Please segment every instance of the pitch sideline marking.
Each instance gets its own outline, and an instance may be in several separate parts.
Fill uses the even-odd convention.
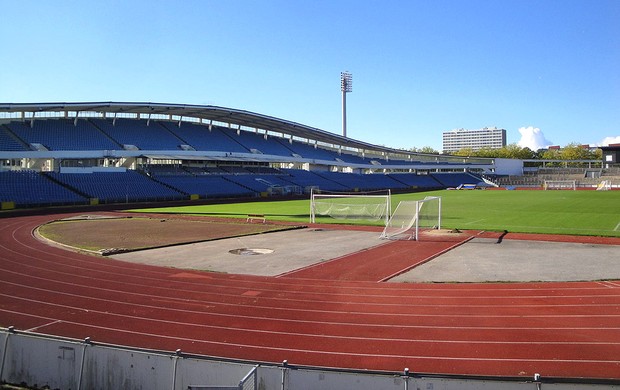
[[[614,231],[618,231],[620,228],[620,222],[619,222],[614,229]]]
[[[462,224],[464,225],[468,225],[483,221],[486,219],[480,219],[478,220],[472,221]]]

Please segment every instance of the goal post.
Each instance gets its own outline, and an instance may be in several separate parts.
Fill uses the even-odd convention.
[[[310,222],[315,224],[317,216],[323,216],[330,217],[337,220],[366,220],[370,222],[375,222],[382,221],[386,225],[390,217],[391,203],[391,190],[363,193],[358,193],[316,191],[311,189],[310,210]]]
[[[576,190],[576,180],[545,180],[543,186],[544,190]]]
[[[398,204],[381,235],[381,238],[394,240],[405,239],[409,239],[420,240],[420,231],[441,228],[441,197],[431,196],[426,196],[423,200],[413,201],[402,201]]]
[[[596,190],[598,191],[611,190],[611,181],[609,180],[603,180],[597,185]]]

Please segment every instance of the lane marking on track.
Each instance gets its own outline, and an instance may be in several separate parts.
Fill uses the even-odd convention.
[[[620,364],[620,360],[613,358],[609,360],[599,359],[568,359],[556,358],[552,359],[530,358],[492,357],[467,356],[461,357],[439,356],[417,356],[386,354],[379,354],[357,353],[350,351],[332,351],[289,348],[283,346],[251,345],[211,340],[197,339],[193,338],[143,332],[126,329],[115,328],[92,324],[70,321],[65,321],[66,324],[84,326],[91,328],[117,332],[137,336],[156,338],[157,340],[166,339],[189,342],[193,344],[205,344],[235,347],[254,348],[259,348],[265,350],[291,352],[300,352],[304,354],[313,354],[343,356],[368,357],[377,358],[404,358],[422,360],[430,359],[435,360],[462,361],[521,362],[580,363],[613,364]],[[468,339],[465,343],[472,343]],[[527,341],[526,344],[531,344],[531,341]],[[47,318],[45,317],[35,316],[41,318]],[[13,312],[8,309],[7,312]],[[14,312],[18,314],[23,313]]]
[[[482,234],[484,232],[479,232],[477,235],[469,237],[461,241],[456,243],[453,245],[427,257],[415,263],[415,264],[405,268],[379,280],[379,282],[386,282],[393,278],[405,273],[414,268],[424,264],[452,250],[472,240],[476,237]]]
[[[620,317],[620,314],[517,314],[513,315],[499,314],[462,314],[448,313],[444,314],[432,313],[387,313],[380,311],[356,309],[352,308],[348,310],[334,310],[318,309],[303,307],[290,308],[251,304],[242,304],[219,301],[200,301],[188,299],[175,300],[184,304],[200,303],[204,305],[214,305],[241,308],[246,308],[285,311],[289,312],[312,313],[350,314],[368,315],[384,317],[409,317],[413,318],[430,317],[438,318],[443,317],[477,318],[481,317],[488,318],[574,318],[595,316],[600,317]],[[616,306],[618,303],[603,304],[564,304],[522,305],[507,304],[491,305],[449,303],[451,304],[440,304],[441,307],[468,307],[489,308],[506,307],[510,308],[525,307],[597,307]],[[161,306],[133,303],[94,296],[87,297],[82,295],[34,287],[28,287],[31,289],[70,297],[85,298],[94,301],[103,301],[107,303],[115,303],[125,306],[148,307],[162,310]],[[401,304],[381,303],[366,304],[359,303],[354,305],[361,308],[379,306],[401,306]],[[0,297],[4,296],[9,298],[44,303],[48,302],[0,293]],[[166,307],[165,310],[187,313],[192,312],[204,313],[204,311],[180,309],[173,307]],[[615,295],[589,295],[588,298],[615,298]],[[410,304],[409,307],[437,307],[439,304],[425,305],[416,305]],[[5,281],[1,283],[23,288],[22,284]],[[152,298],[152,295],[132,293],[134,295]],[[209,313],[207,314],[224,316],[224,314]],[[105,289],[101,291],[113,292],[115,290]],[[307,304],[315,301],[299,301]],[[580,298],[585,296],[574,296]],[[243,316],[249,318],[253,316]]]
[[[333,335],[321,335],[309,333],[287,332],[275,330],[267,330],[233,327],[226,325],[197,324],[192,322],[183,322],[151,317],[144,317],[111,312],[104,312],[97,310],[89,310],[89,312],[99,315],[104,314],[111,318],[113,317],[137,320],[154,323],[170,324],[215,329],[223,329],[228,330],[241,331],[250,333],[311,336],[329,338],[341,338],[367,340],[376,339],[372,337],[368,337]],[[594,327],[578,326],[507,326],[463,326],[428,324],[420,324],[416,325],[397,325],[401,328],[405,329],[441,329],[454,330],[503,331],[522,330],[566,331],[570,330],[611,331],[616,331],[620,330],[618,327],[599,326]],[[393,327],[393,324],[364,324],[344,323],[324,321],[315,321],[277,320],[279,321],[328,325],[347,325],[362,328],[378,328]],[[72,306],[61,304],[44,302],[22,298],[19,298],[22,300],[65,309],[83,309]],[[62,322],[68,323],[73,321],[50,318]],[[0,309],[0,311],[14,312],[10,310]],[[79,323],[85,325],[91,325],[93,324]]]
[[[59,323],[63,322],[63,321],[58,319],[58,320],[53,321],[48,323],[37,326],[26,330],[28,332],[34,332],[42,328],[53,325]]]
[[[588,295],[540,296],[520,295],[489,297],[461,297],[454,295],[440,297],[442,302],[431,304],[409,304],[409,307],[426,307],[430,306],[453,307],[487,307],[491,308],[504,307],[514,308],[519,307],[601,307],[615,305],[620,294],[592,294]],[[366,303],[362,302],[352,303],[347,303],[349,310],[332,310],[308,308],[308,304],[325,304],[324,300],[301,300],[283,299],[287,302],[301,302],[305,306],[292,308],[282,307],[276,307],[281,311],[332,313],[340,313],[404,317],[420,317],[424,316],[441,317],[445,316],[454,317],[453,313],[442,314],[404,313],[387,313],[370,309],[374,307],[383,307],[390,306],[401,307],[403,303],[392,303],[388,302],[376,303]],[[230,307],[244,307],[274,309],[275,306],[240,303],[218,300],[198,300],[185,298],[174,300],[183,303],[199,303],[205,305],[224,305]],[[561,303],[568,298],[595,298],[612,299],[611,303],[603,303],[571,304]],[[36,287],[30,287],[30,289],[67,296],[109,302],[109,299],[103,299],[96,296],[86,297],[82,295]],[[552,299],[561,301],[556,303],[542,302],[538,305],[516,305],[510,302],[501,302],[507,299],[511,300],[516,298],[523,299],[540,299],[547,300]],[[498,302],[491,305],[482,303],[475,304],[459,302],[458,298],[463,298],[470,301],[474,298],[488,300],[495,297]],[[525,315],[525,317],[564,317],[568,315],[552,315],[537,314],[533,315]],[[146,297],[151,299],[154,295],[131,292],[124,292],[136,297]],[[5,284],[23,288],[22,284],[9,281],[1,281]],[[101,291],[119,293],[112,289],[92,288]],[[492,315],[486,314],[485,317],[508,317],[504,315]],[[430,298],[437,298],[432,296],[418,296],[417,299]],[[460,315],[460,317],[478,317],[482,315]],[[131,303],[132,306],[141,306],[137,303]],[[185,311],[172,308],[166,308],[170,310]],[[0,296],[13,296],[0,293]],[[131,304],[124,301],[121,303],[125,305]],[[281,301],[279,298],[271,301]],[[599,289],[604,290],[601,284]],[[65,282],[56,282],[62,284]],[[72,286],[76,284],[67,284]],[[586,317],[589,315],[580,315]],[[166,297],[172,301],[173,299]]]
[[[495,286],[491,290],[487,287],[475,288],[468,287],[461,289],[458,285],[454,285],[449,288],[445,288],[434,286],[431,288],[415,285],[415,289],[410,286],[403,288],[393,285],[378,285],[381,287],[373,287],[366,286],[364,291],[378,291],[382,294],[359,294],[359,286],[339,286],[338,291],[343,291],[352,290],[356,293],[329,293],[335,296],[346,296],[353,295],[357,297],[366,297],[371,296],[389,297],[391,296],[403,298],[399,291],[404,291],[409,292],[414,291],[418,292],[427,291],[437,292],[448,291],[452,292],[457,291],[503,291],[512,291],[523,292],[534,291],[539,292],[543,289],[535,287],[522,287],[514,288],[502,286],[500,287]],[[251,287],[247,287],[248,281],[241,279],[229,280],[217,280],[213,279],[209,284],[215,287],[223,287],[227,289],[236,288],[245,290],[252,289],[258,289],[265,292],[282,292],[282,289],[291,286],[298,287],[298,282],[290,283],[286,282],[286,279],[280,279],[276,282],[272,283],[268,282],[254,282],[250,283]],[[563,282],[562,286],[558,287],[557,284],[544,290],[561,291],[569,291],[590,290],[598,288],[594,286],[595,282],[588,282],[594,284],[591,286],[579,284],[579,287],[575,287],[573,282]],[[132,284],[136,286],[149,287],[153,286],[144,282],[148,281],[152,281],[160,284],[163,279],[133,275]],[[63,272],[38,266],[34,266],[26,264],[28,267],[39,270],[43,270],[47,273],[58,274],[65,276],[72,276],[75,274],[64,271]],[[45,281],[54,281],[54,279],[39,277],[35,277],[27,273],[21,273],[14,271],[6,271],[14,274]],[[112,282],[118,282],[118,272],[114,273],[98,269],[97,272],[107,275],[113,275]],[[108,279],[97,278],[89,276],[80,275],[80,278],[99,282]],[[7,259],[2,259],[9,263],[24,266],[23,262]],[[74,269],[93,271],[93,268],[83,268],[72,265],[66,267]],[[178,292],[179,288],[169,288],[159,286],[158,290],[166,290]],[[59,265],[50,261],[37,259],[37,261],[55,266]],[[66,285],[79,286],[82,284],[63,282],[58,282]],[[321,289],[320,292],[324,292],[325,286],[319,284],[313,286]],[[541,283],[532,282],[527,284],[534,286],[540,285]],[[387,295],[382,293],[388,291],[396,295]],[[140,279],[145,281],[137,284],[135,279]],[[182,291],[193,292],[194,290],[185,289]],[[126,271],[125,267],[119,269]],[[311,279],[307,279],[307,281],[316,281]],[[319,292],[312,292],[313,295]],[[375,286],[379,284],[373,282]],[[300,293],[300,291],[295,291],[295,293]],[[426,296],[421,296],[421,298],[426,298]],[[485,284],[479,284],[481,287]],[[4,248],[0,245],[0,249]]]

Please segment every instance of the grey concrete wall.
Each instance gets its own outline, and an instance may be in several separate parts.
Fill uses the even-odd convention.
[[[0,327],[0,380],[9,383],[68,390],[103,390],[112,389],[187,390],[190,386],[205,387],[234,388],[257,365],[246,363],[220,361],[172,352],[156,352],[104,345],[29,333],[14,333]],[[367,390],[471,390],[477,389],[523,390],[527,389],[576,390],[603,390],[620,388],[616,385],[534,383],[529,377],[522,381],[465,379],[445,377],[406,376],[401,373],[383,374],[357,373],[346,371],[299,368],[292,365],[258,365],[256,371],[256,389],[251,381],[243,390],[305,390],[316,389],[329,390],[344,389]]]

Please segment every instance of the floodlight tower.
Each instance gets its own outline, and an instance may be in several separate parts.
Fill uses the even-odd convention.
[[[352,92],[352,75],[347,71],[341,73],[341,80],[342,102],[342,129],[343,137],[347,137],[346,130],[346,93]]]

